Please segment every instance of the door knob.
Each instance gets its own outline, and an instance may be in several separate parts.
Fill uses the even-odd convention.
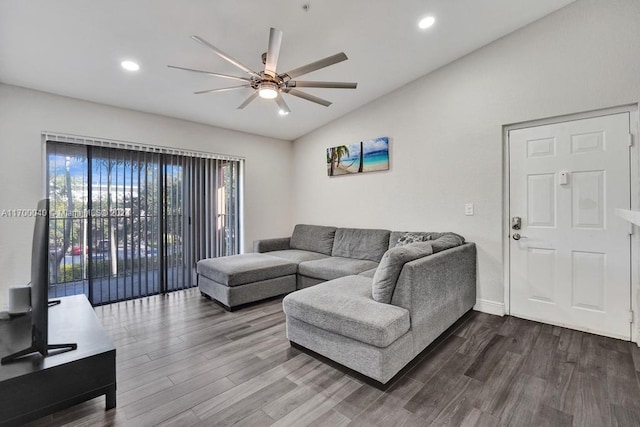
[[[512,236],[514,240],[520,240],[522,238],[527,238],[527,236],[522,236],[518,233],[514,233]]]

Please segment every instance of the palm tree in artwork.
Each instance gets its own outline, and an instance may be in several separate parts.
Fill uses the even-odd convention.
[[[340,146],[329,148],[330,154],[328,160],[330,164],[330,171],[329,176],[334,176],[335,168],[339,167],[341,160],[343,156],[349,156],[349,148],[345,145]]]
[[[363,172],[364,160],[364,154],[363,145],[363,141],[361,141],[360,144],[360,153],[359,168],[358,172],[361,173]]]

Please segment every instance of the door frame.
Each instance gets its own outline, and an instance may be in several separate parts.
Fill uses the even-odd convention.
[[[503,175],[503,196],[502,233],[504,300],[504,311],[506,315],[510,315],[510,290],[511,286],[510,277],[510,201],[510,165],[509,132],[514,130],[610,115],[621,113],[629,113],[630,121],[630,132],[632,136],[632,145],[630,151],[630,203],[632,210],[640,211],[640,140],[638,136],[640,132],[640,123],[639,104],[632,104],[534,120],[503,125],[502,129]],[[632,234],[630,246],[631,257],[630,292],[631,309],[635,315],[631,327],[631,341],[640,344],[640,226],[629,223]]]

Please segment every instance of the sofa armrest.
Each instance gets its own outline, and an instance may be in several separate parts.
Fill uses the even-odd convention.
[[[277,238],[257,240],[253,242],[253,251],[257,253],[261,253],[273,251],[284,250],[290,249],[290,236],[285,238]]]
[[[397,281],[391,303],[410,310],[411,327],[415,332],[414,340],[417,347],[423,348],[466,312],[474,306],[476,301],[476,247],[474,243],[467,243],[450,249],[406,263],[403,268]]]

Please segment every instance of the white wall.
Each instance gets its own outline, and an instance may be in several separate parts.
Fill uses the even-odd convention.
[[[4,209],[33,209],[43,194],[43,174],[41,132],[46,131],[183,148],[245,157],[244,240],[246,251],[251,251],[253,239],[288,235],[291,231],[291,186],[292,142],[257,136],[160,116],[112,107],[12,86],[0,84],[0,212]],[[7,290],[9,286],[23,285],[29,282],[33,219],[0,217],[0,310],[7,306]]]
[[[377,227],[398,230],[448,230],[458,232],[478,245],[479,271],[478,298],[490,303],[484,307],[495,308],[503,303],[502,209],[503,205],[503,125],[638,102],[640,91],[640,0],[580,0],[555,13],[505,37],[295,141],[294,146],[294,222],[363,227]],[[351,176],[326,177],[325,148],[379,136],[390,136],[390,171]],[[475,203],[475,216],[464,216],[465,202]],[[430,52],[415,52],[426,56]]]

